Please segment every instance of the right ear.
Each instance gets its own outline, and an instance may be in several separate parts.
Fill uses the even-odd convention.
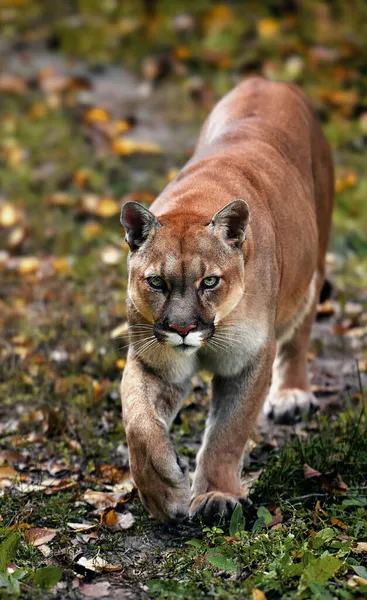
[[[130,247],[131,251],[138,249],[146,240],[152,230],[157,230],[160,226],[158,219],[147,209],[142,205],[136,202],[128,202],[122,207],[120,220],[125,229],[126,233],[125,239]]]

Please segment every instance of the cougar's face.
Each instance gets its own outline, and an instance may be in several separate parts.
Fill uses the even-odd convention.
[[[153,330],[148,333],[159,342],[174,348],[177,352],[191,354],[206,344],[219,347],[219,342],[212,339],[217,326],[235,307],[241,298],[244,288],[244,262],[241,250],[231,247],[213,233],[209,227],[193,226],[182,232],[171,226],[162,226],[148,243],[130,256],[129,299],[146,321],[146,326],[132,326],[133,338],[143,337],[150,324]]]

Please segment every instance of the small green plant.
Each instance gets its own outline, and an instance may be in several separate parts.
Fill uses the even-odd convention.
[[[55,566],[47,566],[32,570],[28,568],[19,568],[12,562],[16,560],[18,550],[21,543],[21,533],[4,528],[1,532],[5,537],[0,546],[0,597],[2,597],[2,592],[13,597],[19,597],[23,589],[38,588],[42,590],[47,590],[55,586],[60,580],[62,576],[62,570]]]

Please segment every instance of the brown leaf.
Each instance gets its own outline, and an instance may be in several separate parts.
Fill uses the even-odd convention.
[[[331,518],[330,521],[331,524],[336,526],[344,530],[348,529],[348,526],[342,521],[336,518]]]
[[[39,528],[35,527],[30,529],[25,533],[24,537],[26,542],[35,546],[40,546],[49,542],[55,537],[58,531],[57,529],[45,528]]]
[[[0,75],[0,93],[7,93],[22,94],[27,91],[27,86],[24,81],[24,80],[19,77],[9,74],[4,73]]]
[[[115,508],[118,502],[124,497],[124,493],[103,492],[90,490],[87,490],[82,497],[84,501],[93,506],[99,509],[111,508]]]
[[[52,478],[43,481],[42,483],[45,487],[44,492],[47,495],[53,495],[58,493],[61,491],[65,491],[66,489],[70,489],[77,486],[78,484],[77,482],[66,478],[60,480],[56,480]]]
[[[101,515],[101,523],[111,530],[116,531],[123,529],[128,529],[132,527],[135,521],[134,515],[128,511],[121,513],[117,512],[113,509],[105,509]]]
[[[77,562],[77,564],[82,566],[87,569],[93,571],[107,571],[105,572],[119,571],[123,568],[120,564],[116,565],[108,564],[106,560],[99,556],[95,556],[95,557],[88,559],[85,557],[81,557]]]
[[[0,467],[0,479],[15,479],[19,477],[19,475],[17,471],[11,467],[7,466],[3,466],[5,467]]]
[[[322,474],[321,478],[322,484],[322,488],[329,493],[334,494],[345,494],[349,491],[347,486],[338,473],[332,472],[328,473]]]
[[[98,476],[105,482],[114,484],[121,483],[127,481],[131,477],[130,472],[124,469],[119,468],[113,465],[105,464],[101,465],[98,471]]]
[[[313,524],[316,525],[317,521],[318,513],[321,507],[320,501],[318,499],[315,504],[315,506],[313,510]]]
[[[367,553],[367,542],[357,542],[353,543],[351,550],[354,553],[360,554],[363,553]]]
[[[271,523],[269,525],[270,528],[274,528],[274,526],[276,526],[282,523],[283,519],[283,516],[279,507],[278,506],[275,510],[275,514],[273,515]]]
[[[320,477],[322,474],[318,471],[314,469],[310,466],[306,464],[304,464],[304,476],[307,480],[307,478]]]

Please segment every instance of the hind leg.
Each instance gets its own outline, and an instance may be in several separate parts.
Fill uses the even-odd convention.
[[[309,294],[305,299],[296,318],[296,323],[293,322],[280,338],[277,344],[276,356],[273,367],[272,382],[268,396],[265,402],[264,409],[265,414],[279,423],[290,423],[301,419],[301,417],[317,409],[319,403],[311,391],[308,377],[307,360],[307,351],[312,325],[314,318],[322,280],[320,276],[316,276],[310,287]]]

